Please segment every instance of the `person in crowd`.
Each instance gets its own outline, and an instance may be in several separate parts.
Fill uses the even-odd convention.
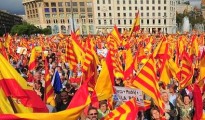
[[[153,109],[152,107],[150,111],[152,120],[162,120],[162,117],[160,116],[160,112],[158,108],[157,107],[153,107]]]
[[[68,92],[68,101],[70,102],[72,99],[76,91],[76,90],[71,84],[67,83],[66,86],[65,90]]]
[[[97,108],[90,106],[92,107],[89,107],[87,116],[86,120],[98,120],[98,112]]]
[[[105,100],[101,101],[100,101],[99,105],[98,114],[98,119],[100,119],[106,116],[110,111],[108,109],[107,101]]]
[[[56,109],[57,111],[61,111],[65,110],[68,106],[69,105],[68,92],[66,91],[62,91],[60,94],[60,100],[61,101],[57,102]]]
[[[169,101],[169,97],[167,92],[163,92],[161,96],[162,96],[162,99],[164,103],[165,107],[165,119],[168,120],[176,120],[177,118],[177,111],[173,104]]]
[[[193,104],[189,95],[185,95],[183,98],[183,100],[182,102],[180,97],[177,98],[177,102],[179,115],[178,119],[183,120],[192,120],[194,112],[193,105]]]
[[[115,81],[115,86],[123,87],[124,86],[122,78],[116,78]]]
[[[34,90],[36,91],[37,95],[39,95],[43,101],[44,99],[44,90],[45,90],[43,86],[42,87],[42,82],[40,80],[36,82],[35,85]]]
[[[177,94],[175,88],[176,90],[176,86],[175,85],[171,85],[169,88],[169,100],[172,104],[172,105],[176,106],[176,102]]]

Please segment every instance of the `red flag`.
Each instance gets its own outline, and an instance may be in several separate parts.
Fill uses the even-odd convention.
[[[203,109],[202,94],[200,88],[197,84],[194,84],[194,88],[193,93],[194,97],[193,98],[194,104],[195,112],[193,120],[200,120],[202,117],[203,113]]]

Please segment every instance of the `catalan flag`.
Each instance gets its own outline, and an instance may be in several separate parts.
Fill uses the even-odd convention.
[[[120,34],[116,25],[115,25],[113,29],[110,34],[111,34],[117,45],[117,46],[121,46],[122,44],[122,38]]]
[[[101,120],[135,120],[138,112],[138,107],[137,107],[135,98],[133,98],[128,101],[124,103],[112,111]]]
[[[49,72],[49,68],[47,59],[45,59],[45,101],[46,103],[52,105],[50,106],[55,106],[54,92],[53,88],[51,84],[51,78]]]
[[[146,62],[137,75],[134,79],[132,85],[140,89],[146,94],[152,98],[154,102],[160,109],[161,114],[165,113],[164,112],[163,110],[163,106],[164,106],[160,95],[159,86],[156,79],[156,72],[155,63],[152,55],[151,55],[147,62]]]

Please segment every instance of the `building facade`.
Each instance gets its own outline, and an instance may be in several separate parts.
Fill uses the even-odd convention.
[[[201,0],[201,9],[203,17],[205,18],[205,0]]]
[[[94,9],[94,15],[95,25],[96,31],[101,32],[106,31],[110,32],[115,24],[116,25],[118,26],[120,32],[122,32],[126,29],[131,29],[137,11],[139,11],[140,17],[140,24],[141,30],[151,33],[161,32],[166,33],[176,33],[176,0],[95,0],[93,1]]]
[[[38,27],[42,28],[46,28],[46,27],[51,29],[53,34],[61,33],[65,33],[69,34],[70,32],[75,30],[80,29],[81,33],[86,34],[90,33],[94,34],[94,28],[93,11],[93,7],[92,0],[23,0],[23,4],[24,6],[27,19],[27,22],[31,23]]]
[[[22,18],[19,16],[11,14],[5,11],[0,10],[0,35],[1,35],[5,33],[10,32],[11,29],[14,25],[22,23]]]
[[[67,33],[69,34],[71,30],[80,28],[81,33],[86,34],[90,33],[94,34],[106,32],[110,32],[115,24],[118,26],[120,33],[127,29],[131,29],[137,10],[140,13],[141,29],[150,33],[160,32],[169,33],[176,33],[176,6],[177,0],[23,0],[23,4],[25,8],[25,11],[28,22],[33,24],[39,27],[44,28],[48,27],[52,29],[52,33]]]

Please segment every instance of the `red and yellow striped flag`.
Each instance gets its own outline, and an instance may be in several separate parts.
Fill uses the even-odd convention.
[[[140,89],[146,94],[152,98],[154,102],[160,109],[161,114],[165,113],[164,112],[163,110],[164,106],[160,95],[159,86],[157,82],[156,76],[156,72],[155,63],[153,57],[154,56],[150,56],[150,58],[148,60],[141,69],[137,75],[134,79],[132,85]]]
[[[133,98],[128,101],[124,103],[112,111],[101,120],[135,120],[138,113],[138,107],[137,107],[135,98]]]
[[[136,17],[130,32],[130,38],[132,36],[133,32],[138,32],[140,29],[140,21],[139,10],[136,14]]]
[[[71,70],[74,70],[76,67],[78,63],[76,55],[73,49],[73,45],[71,43],[67,42],[66,53],[66,60],[68,63]]]
[[[120,34],[116,25],[115,25],[113,29],[110,34],[111,34],[114,40],[117,44],[117,46],[118,46],[122,45],[122,38]]]
[[[41,99],[36,93],[31,86],[29,88],[26,82],[23,78],[9,63],[0,53],[0,66],[1,64],[0,71],[0,85],[2,88],[6,96],[11,98],[25,108],[24,110],[20,109],[19,113],[27,111],[34,112],[48,112],[46,106]],[[21,107],[17,106],[16,109],[20,108]]]
[[[192,61],[189,56],[187,52],[184,51],[182,55],[181,67],[180,74],[179,84],[181,88],[183,88],[191,84],[192,83],[193,69],[192,65]]]
[[[54,92],[53,88],[51,84],[51,80],[49,72],[49,67],[47,59],[45,59],[45,101],[46,103],[52,105],[50,106],[55,106]]]

